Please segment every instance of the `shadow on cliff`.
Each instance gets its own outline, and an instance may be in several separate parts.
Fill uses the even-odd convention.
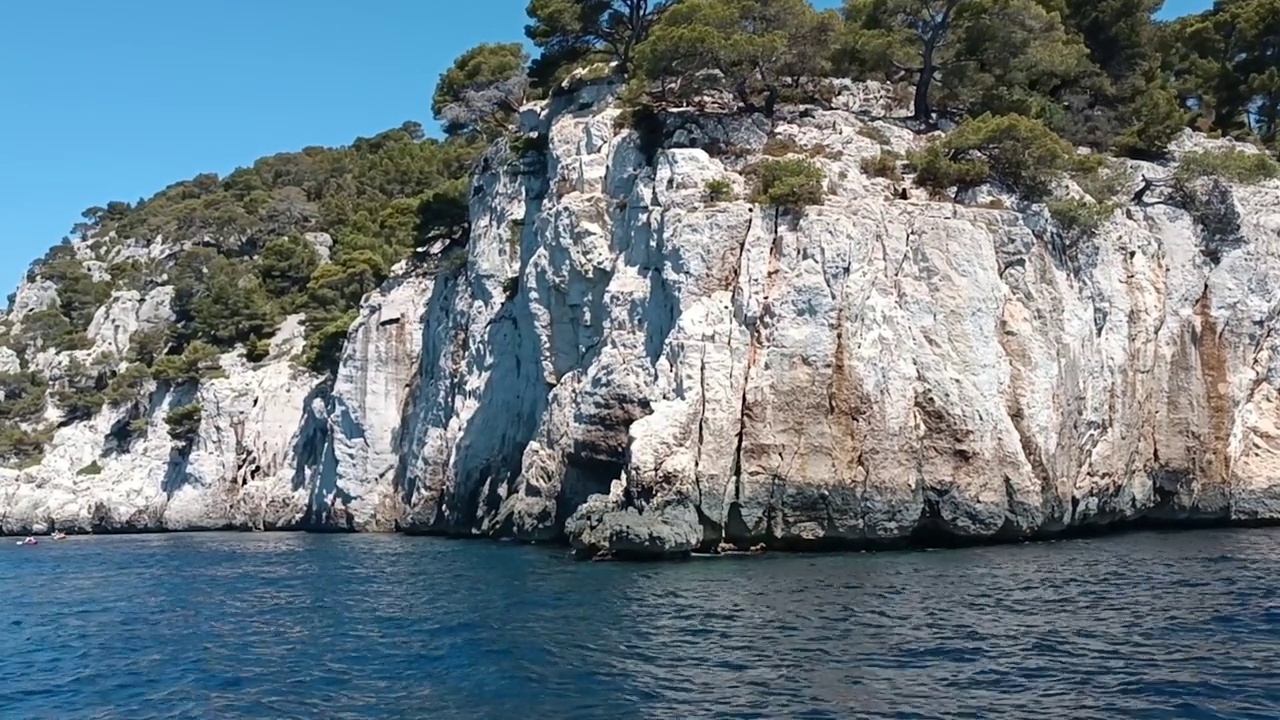
[[[124,413],[113,422],[103,439],[102,458],[108,458],[129,453],[134,441],[140,438],[139,422],[155,416],[168,393],[157,386],[149,393],[145,399],[136,401],[128,405]]]
[[[329,407],[332,384],[332,380],[327,380],[312,389],[304,399],[299,415],[298,432],[293,444],[292,453],[294,464],[292,483],[292,489],[296,491],[305,487],[312,478],[310,472],[320,465],[329,436],[327,417],[318,416],[314,410],[316,402],[320,401],[325,408]]]
[[[303,400],[299,415],[298,430],[292,449],[294,464],[291,486],[294,491],[306,489],[308,497],[305,514],[300,523],[302,528],[311,531],[340,530],[353,530],[353,527],[335,527],[330,525],[329,511],[335,498],[347,503],[351,501],[350,496],[340,490],[337,483],[336,460],[331,442],[328,413],[333,411],[332,379],[327,379],[311,390]],[[317,405],[324,409],[323,413],[316,413]]]
[[[503,297],[495,297],[488,283],[470,277],[471,264],[465,265],[458,272],[439,275],[425,309],[419,369],[401,415],[404,420],[392,438],[402,454],[393,480],[406,511],[400,529],[411,532],[463,536],[477,535],[483,522],[482,511],[494,512],[520,475],[522,456],[537,427],[537,420],[550,389],[536,374],[539,368],[526,360],[539,357],[527,303],[519,289],[520,276],[528,261],[530,232],[548,192],[546,149],[522,155],[508,168],[508,148],[505,143],[486,154],[472,190],[472,203],[486,203],[507,183],[519,184],[524,203],[518,247],[515,277],[503,280]],[[428,435],[447,438],[447,429],[458,408],[461,374],[469,361],[484,360],[485,384],[469,402],[475,409],[448,451],[422,445]],[[472,337],[471,327],[449,320],[464,282],[468,282],[472,302],[489,308],[498,304],[482,340]],[[424,451],[439,454],[423,458]]]
[[[191,480],[188,471],[191,453],[195,450],[200,437],[198,433],[186,439],[171,438],[171,446],[161,486],[166,498],[170,499]],[[159,397],[156,410],[168,397],[167,409],[171,413],[177,409],[189,406],[198,401],[198,387],[191,383],[184,383],[171,388],[166,392],[156,391]]]
[[[488,368],[488,380],[475,401],[475,409],[453,446],[451,467],[454,477],[439,498],[432,529],[451,534],[477,535],[486,516],[496,515],[504,497],[520,476],[522,457],[537,428],[538,415],[545,405],[547,388],[541,380],[527,376],[536,370],[523,360],[521,352],[497,354]],[[528,334],[521,333],[513,300],[507,300],[490,323],[481,347],[492,348],[519,347]],[[544,387],[542,398],[532,397],[531,389]]]
[[[446,352],[451,346],[445,342],[438,342],[435,334],[448,316],[447,309],[452,308],[458,280],[457,273],[446,273],[437,274],[429,300],[423,305],[421,351],[418,361],[418,367],[400,412],[401,422],[392,433],[392,446],[398,449],[400,458],[392,481],[404,508],[411,507],[419,490],[419,479],[414,468],[423,448],[415,444],[421,441],[427,429],[433,427],[443,429],[448,420],[443,409],[453,407],[454,383],[441,384],[441,380],[454,380],[436,376]],[[447,402],[428,403],[426,393],[436,387],[447,388],[448,395]],[[431,411],[425,414],[414,409],[429,407]]]

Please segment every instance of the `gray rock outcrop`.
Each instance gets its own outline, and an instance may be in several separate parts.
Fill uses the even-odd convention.
[[[59,430],[39,467],[0,472],[0,528],[10,533],[50,527],[80,530],[240,528],[387,530],[569,542],[587,552],[665,556],[727,545],[793,547],[877,545],[919,537],[973,540],[1032,537],[1141,519],[1253,523],[1280,520],[1280,348],[1273,332],[1280,303],[1280,181],[1251,186],[1215,183],[1215,218],[1195,217],[1153,191],[1138,201],[1118,196],[1119,208],[1096,233],[1068,232],[1051,221],[1045,209],[990,186],[951,201],[863,172],[862,160],[919,146],[925,140],[881,116],[894,104],[886,87],[848,84],[830,109],[787,110],[774,119],[674,113],[643,134],[621,122],[609,83],[599,82],[524,110],[520,130],[546,147],[516,157],[504,142],[487,153],[472,184],[472,235],[464,259],[448,253],[405,270],[364,301],[335,377],[329,381],[292,367],[300,347],[295,318],[260,364],[224,355],[225,378],[200,384],[204,422],[189,452],[175,452],[163,426],[165,409],[193,398],[152,397],[147,437],[116,453],[109,438],[124,419],[111,411]],[[748,202],[751,163],[778,152],[809,156],[828,178],[823,203],[795,213]],[[167,310],[167,301],[118,292],[93,321],[93,348],[123,352],[131,334]],[[15,316],[57,300],[39,281],[19,290]],[[1188,133],[1174,150],[1212,149],[1216,142]],[[1169,168],[1132,162],[1133,176],[1167,177]],[[709,199],[711,181],[733,188],[731,199]]]

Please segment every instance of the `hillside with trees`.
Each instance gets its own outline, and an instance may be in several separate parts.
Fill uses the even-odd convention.
[[[721,97],[713,111],[773,114],[784,104],[824,103],[826,77],[878,80],[899,86],[905,108],[901,124],[922,133],[955,128],[909,161],[917,182],[940,192],[996,180],[1032,199],[1058,202],[1061,217],[1088,215],[1050,192],[1051,176],[1065,173],[1098,179],[1107,155],[1162,161],[1172,140],[1187,127],[1255,144],[1274,156],[1280,146],[1280,0],[1219,0],[1209,11],[1168,22],[1154,20],[1160,0],[846,0],[841,10],[818,11],[806,0],[530,0],[525,42],[483,44],[464,53],[440,76],[433,96],[424,99],[442,130],[432,138],[414,121],[338,148],[313,147],[260,159],[223,177],[207,173],[172,185],[149,198],[88,208],[68,238],[33,265],[27,276],[54,284],[58,305],[29,314],[5,341],[22,359],[22,372],[0,375],[0,457],[29,463],[52,428],[41,425],[46,400],[54,402],[66,422],[92,414],[105,403],[129,403],[149,380],[164,384],[197,383],[211,371],[215,354],[242,346],[250,360],[261,359],[284,316],[302,313],[308,337],[301,363],[316,373],[333,373],[361,298],[389,278],[393,267],[427,248],[465,246],[472,166],[492,142],[507,142],[520,106],[557,93],[561,82],[575,73],[616,74],[625,84],[620,98],[637,127],[659,112]],[[130,358],[98,358],[46,379],[29,362],[41,350],[82,349],[95,311],[117,290],[147,291],[172,285],[174,322],[134,340]],[[91,241],[96,260],[129,243],[163,244],[172,250],[155,260],[132,257],[91,272],[74,246]],[[1251,176],[1273,176],[1277,165],[1265,155],[1246,159]],[[332,241],[322,252],[311,239],[319,233]],[[897,173],[895,158],[886,158],[880,172]],[[1083,160],[1076,147],[1094,151]]]

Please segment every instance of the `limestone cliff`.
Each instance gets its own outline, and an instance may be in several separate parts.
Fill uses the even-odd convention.
[[[227,528],[381,530],[569,541],[583,550],[663,554],[728,545],[876,544],[922,534],[967,539],[1030,537],[1148,517],[1250,523],[1280,519],[1280,355],[1273,331],[1280,302],[1280,183],[1212,186],[1212,203],[1196,217],[1155,190],[1133,198],[1139,176],[1166,177],[1172,168],[1133,162],[1135,182],[1116,198],[1121,206],[1096,233],[1067,233],[1039,206],[990,186],[947,200],[863,172],[863,159],[919,146],[925,139],[886,118],[898,112],[886,87],[846,84],[829,109],[784,109],[774,118],[672,113],[638,132],[620,119],[609,82],[596,82],[524,111],[519,142],[497,144],[480,162],[471,192],[471,234],[464,258],[448,253],[412,264],[364,302],[334,379],[298,371],[289,360],[299,347],[286,326],[261,363],[224,355],[225,377],[199,385],[205,421],[187,450],[175,450],[161,428],[123,449],[112,444],[113,410],[61,428],[40,466],[0,474],[0,524],[4,531]],[[810,156],[828,178],[823,204],[792,212],[748,203],[749,169],[763,153]],[[96,347],[126,344],[156,298],[117,296],[100,310],[91,334]],[[11,318],[56,301],[36,278],[17,292]],[[1222,142],[1187,133],[1174,150],[1212,149]],[[154,396],[145,416],[152,425],[178,397]],[[709,198],[710,181],[727,182],[733,198]]]

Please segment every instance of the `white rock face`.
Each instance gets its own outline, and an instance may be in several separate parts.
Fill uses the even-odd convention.
[[[139,329],[139,314],[141,297],[137,291],[121,291],[113,294],[112,298],[97,310],[87,332],[90,339],[91,347],[95,353],[110,352],[116,357],[124,357],[129,347],[130,337]]]
[[[137,321],[138,329],[149,330],[173,321],[174,314],[171,308],[171,302],[174,295],[174,288],[170,286],[161,286],[150,291],[143,300],[137,312]]]
[[[27,315],[57,305],[58,301],[57,288],[53,283],[45,280],[38,280],[34,282],[23,282],[15,293],[12,305],[7,315],[8,319],[18,322]]]
[[[6,347],[0,347],[0,374],[7,374],[16,373],[21,370],[21,362],[17,353],[11,349]]]
[[[313,490],[314,523],[321,526],[366,531],[386,531],[395,529],[401,512],[401,503],[392,481],[398,464],[401,418],[405,415],[421,348],[426,306],[431,297],[432,278],[412,275],[393,280],[364,300],[359,318],[351,329],[334,384],[328,411],[328,440]]]
[[[321,264],[325,264],[330,262],[330,257],[333,245],[333,241],[329,234],[318,232],[307,232],[303,236],[306,241],[311,244],[314,249]]]
[[[163,422],[167,408],[192,398],[155,396],[145,416],[149,433],[118,454],[106,439],[122,420],[111,413],[60,430],[42,466],[0,475],[0,525],[6,533],[51,526],[97,530],[224,527],[383,530],[569,541],[582,550],[664,555],[720,546],[876,546],[909,540],[1039,537],[1074,528],[1138,520],[1259,522],[1280,520],[1280,348],[1272,331],[1280,309],[1280,184],[1203,187],[1213,202],[1195,219],[1157,191],[1129,200],[1092,236],[1062,232],[1036,207],[991,187],[964,194],[960,203],[932,201],[923,190],[863,174],[861,162],[887,147],[902,152],[925,140],[878,117],[893,105],[885,87],[849,84],[830,110],[783,111],[777,118],[672,116],[656,138],[620,127],[603,82],[523,111],[521,131],[546,140],[547,151],[512,158],[504,143],[489,151],[473,183],[471,242],[408,268],[364,302],[335,377],[329,382],[294,369],[288,358],[301,348],[296,317],[286,324],[268,359],[252,366],[230,353],[225,378],[200,385],[203,425],[190,453],[174,452]],[[747,170],[770,143],[812,157],[828,178],[825,202],[796,214],[750,204]],[[92,342],[113,349],[168,304],[123,293],[99,311]],[[726,180],[736,197],[712,203],[706,188],[711,180]],[[1217,146],[1189,133],[1174,145],[1179,152]],[[1161,178],[1169,169],[1135,163],[1135,173]],[[25,308],[48,294],[27,289]]]
[[[879,544],[923,534],[967,539],[1040,536],[1074,527],[1138,519],[1252,521],[1277,519],[1280,508],[1280,461],[1276,419],[1280,358],[1271,332],[1280,292],[1280,184],[1230,188],[1225,200],[1238,214],[1235,239],[1200,227],[1186,212],[1163,204],[1125,205],[1095,237],[1072,238],[1052,226],[1038,206],[1006,210],[923,200],[897,183],[864,175],[860,160],[879,154],[881,138],[899,152],[922,140],[889,124],[862,119],[881,112],[885,98],[865,87],[836,103],[842,110],[799,113],[770,127],[763,119],[672,119],[651,163],[636,134],[616,129],[599,87],[523,114],[526,132],[546,134],[550,152],[515,163],[494,156],[477,179],[466,273],[432,307],[398,484],[407,500],[407,530],[569,540],[583,549],[662,554],[718,545]],[[823,204],[796,215],[742,202],[708,202],[707,181],[724,178],[742,198],[751,157],[675,145],[761,147],[769,135],[790,140],[826,171],[829,193]],[[1169,170],[1143,165],[1140,171],[1158,177]],[[976,203],[1002,194],[972,193]]]
[[[314,438],[308,435],[323,427],[323,407],[314,408],[309,399],[318,378],[301,373],[284,360],[250,368],[237,353],[221,357],[225,377],[200,383],[198,391],[153,392],[145,407],[132,414],[128,409],[104,408],[94,419],[58,429],[41,465],[22,471],[0,471],[0,530],[7,534],[50,531],[113,532],[239,528],[248,529],[289,529],[303,526],[308,506],[307,469],[318,464]],[[165,420],[168,410],[196,401],[203,408],[199,434],[187,447],[170,439]],[[282,332],[295,334],[278,341],[288,354],[300,349],[296,323],[288,323]],[[137,416],[146,430],[130,434],[126,428]]]

